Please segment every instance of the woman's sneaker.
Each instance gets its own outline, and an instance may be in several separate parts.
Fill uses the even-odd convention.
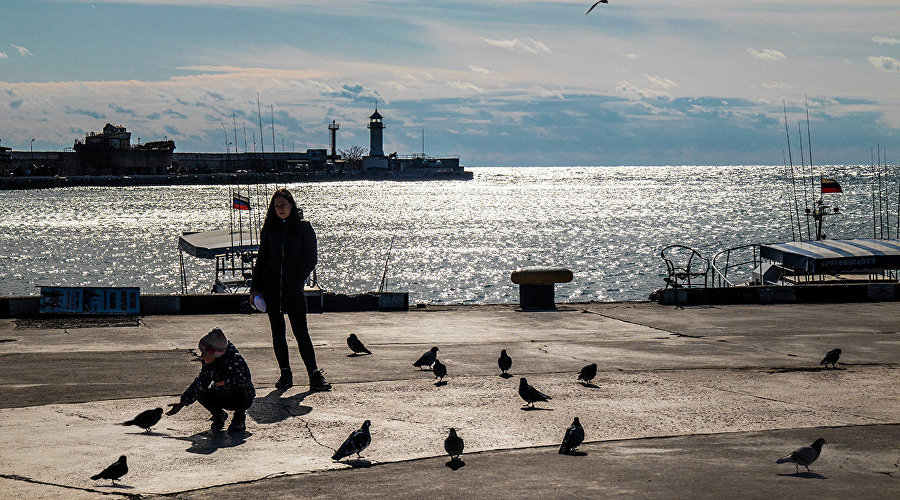
[[[310,391],[327,391],[331,390],[332,386],[327,382],[321,369],[315,371],[311,373],[309,377],[310,383]]]
[[[283,388],[288,388],[293,385],[292,378],[292,374],[291,370],[287,369],[281,371],[281,375],[277,382],[275,383],[275,387],[280,389]]]
[[[221,431],[227,418],[227,413],[223,410],[220,409],[217,413],[214,413],[210,419],[212,421],[210,427],[211,431],[216,432]]]

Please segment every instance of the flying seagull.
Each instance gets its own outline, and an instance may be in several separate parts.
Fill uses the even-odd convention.
[[[367,349],[354,333],[350,333],[349,337],[347,339],[347,343],[349,348],[356,354],[361,354],[363,353],[368,354],[372,354],[370,350]]]
[[[528,384],[526,378],[522,377],[520,380],[520,384],[518,390],[520,397],[533,408],[535,402],[543,402],[548,401],[553,398],[544,394],[532,386]]]
[[[559,454],[572,454],[575,450],[584,440],[584,430],[580,422],[578,417],[575,417],[573,422],[570,427],[567,428],[561,445],[559,449]]]
[[[413,363],[413,366],[420,368],[424,368],[429,367],[433,364],[437,358],[438,347],[434,346],[428,352],[424,353],[418,360]]]
[[[445,439],[444,446],[445,450],[451,458],[451,460],[458,460],[464,449],[464,440],[457,435],[455,428],[450,428],[448,437]]]
[[[370,425],[370,420],[365,420],[360,429],[353,432],[349,436],[335,452],[331,459],[338,461],[355,453],[361,459],[360,453],[371,443],[371,437],[369,429]]]
[[[825,365],[827,369],[828,364],[831,364],[834,369],[836,364],[842,352],[840,348],[834,349],[826,353],[825,357],[821,360],[820,364]]]
[[[775,463],[794,463],[798,473],[799,471],[799,466],[804,466],[809,473],[809,466],[820,456],[822,444],[826,444],[825,439],[819,438],[808,446],[803,446],[792,452],[784,457],[777,459]]]
[[[506,350],[503,349],[498,359],[498,365],[504,375],[508,372],[512,365],[512,358],[508,355]]]
[[[595,378],[597,371],[598,365],[595,363],[582,367],[577,379],[589,383]]]
[[[115,481],[125,475],[128,471],[126,456],[122,454],[119,459],[107,467],[99,473],[91,477],[92,480],[105,479],[110,479],[115,485]]]
[[[585,15],[589,14],[596,6],[602,3],[604,4],[608,4],[608,0],[600,0],[596,2],[588,9],[588,10]]]
[[[160,421],[163,411],[162,407],[150,410],[147,410],[140,413],[133,419],[121,423],[120,425],[127,426],[135,425],[145,429],[145,431],[149,433],[152,426]]]

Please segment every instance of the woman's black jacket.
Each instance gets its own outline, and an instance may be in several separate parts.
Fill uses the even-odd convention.
[[[260,235],[260,244],[253,272],[251,284],[251,293],[258,292],[262,294],[268,308],[281,307],[282,302],[288,303],[302,297],[303,285],[317,264],[317,242],[315,232],[308,221],[297,218],[291,218],[284,220],[278,219],[269,224],[265,224]]]

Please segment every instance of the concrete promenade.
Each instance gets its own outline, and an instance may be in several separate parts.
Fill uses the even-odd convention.
[[[278,375],[266,318],[259,314],[150,316],[109,323],[88,319],[0,319],[0,490],[5,498],[99,498],[168,496],[178,498],[448,497],[505,498],[539,497],[744,498],[816,497],[835,498],[897,498],[900,488],[900,302],[842,304],[702,306],[681,308],[641,302],[561,304],[556,312],[519,312],[515,306],[430,306],[405,312],[324,313],[308,316],[318,361],[335,389],[327,393],[309,393],[295,342],[289,339],[296,386],[285,391],[272,387]],[[116,425],[141,411],[173,403],[199,370],[196,340],[213,326],[220,326],[249,362],[258,396],[249,411],[246,434],[209,433],[208,413],[198,403],[160,421],[151,433]],[[329,458],[335,448],[366,419],[371,420],[372,443],[359,461],[336,463]],[[796,473],[793,464],[775,465],[775,459],[822,436],[827,442],[811,473]],[[434,344],[448,369],[447,385],[436,386],[430,372],[416,370],[411,363]],[[559,455],[556,448],[575,415],[585,427],[586,441],[578,456]],[[466,443],[462,468],[449,468],[442,441],[453,426]],[[516,390],[521,376],[554,399],[525,411]],[[88,479],[124,453],[131,471],[117,484]],[[344,340],[353,331],[375,354],[352,358]],[[578,369],[595,361],[600,367],[594,387],[576,382]],[[500,378],[496,360],[502,348],[513,357],[512,378]],[[844,350],[836,370],[818,365],[824,353],[836,347]]]

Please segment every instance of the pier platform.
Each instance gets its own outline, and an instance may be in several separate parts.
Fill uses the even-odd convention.
[[[211,498],[419,498],[437,495],[448,498],[601,498],[608,497],[683,498],[742,497],[894,498],[900,489],[900,331],[900,302],[697,306],[677,307],[649,302],[557,304],[556,311],[522,312],[515,305],[431,306],[399,312],[366,311],[311,314],[308,318],[319,365],[335,388],[330,392],[309,393],[297,347],[288,335],[296,386],[284,391],[273,387],[278,375],[266,316],[261,314],[156,315],[115,318],[3,318],[0,327],[0,487],[9,498]],[[258,393],[243,434],[209,433],[208,413],[197,403],[163,419],[150,431],[116,425],[141,411],[173,403],[199,370],[196,340],[214,326],[220,326],[248,361]],[[371,421],[372,442],[359,461],[332,462],[332,451],[367,418]],[[774,460],[821,437],[827,442],[810,472]],[[414,368],[411,363],[434,345],[448,370],[445,385],[436,385],[432,373]],[[557,454],[560,440],[574,416],[584,425],[586,437],[576,456]],[[465,441],[464,466],[449,467],[442,442],[452,426]],[[516,392],[520,376],[554,398],[528,411]],[[116,484],[88,479],[122,455],[128,456],[129,473]],[[344,339],[353,331],[374,354],[352,357]],[[590,385],[575,380],[581,366],[598,363],[598,375]],[[502,378],[496,361],[502,348],[514,359],[509,378]],[[818,363],[834,347],[844,350],[835,370]]]

